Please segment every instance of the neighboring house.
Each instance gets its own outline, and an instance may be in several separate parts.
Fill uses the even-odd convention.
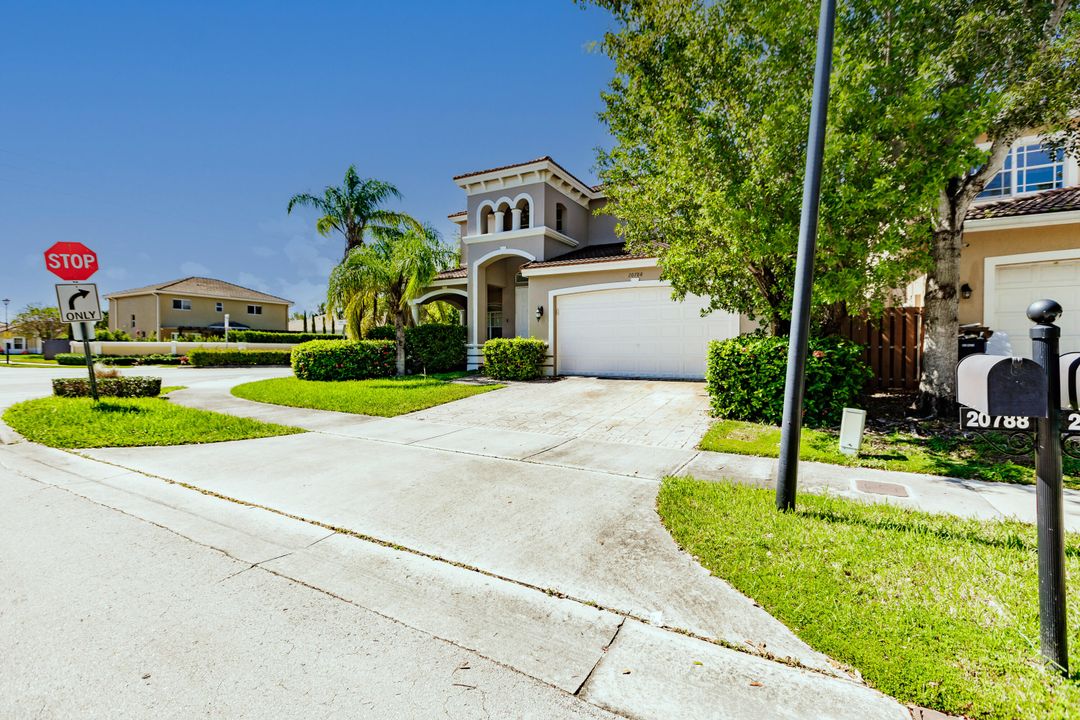
[[[601,188],[588,186],[547,156],[533,161],[455,176],[454,181],[466,193],[467,209],[448,217],[459,226],[462,266],[440,274],[415,304],[444,300],[458,307],[468,328],[468,367],[474,370],[482,361],[482,344],[491,337],[535,337],[549,342],[548,374],[675,378],[702,378],[705,370],[706,343],[711,339],[729,338],[752,326],[735,314],[717,311],[701,318],[706,301],[693,295],[682,302],[672,301],[670,284],[660,279],[656,259],[627,253],[615,231],[616,217],[594,213],[607,202]]]
[[[40,354],[42,350],[42,343],[41,339],[24,331],[13,325],[6,325],[0,321],[0,336],[3,340],[0,351],[12,354]]]
[[[195,277],[181,279],[108,294],[109,308],[109,330],[124,330],[134,338],[153,336],[163,340],[173,332],[220,332],[224,327],[225,314],[230,315],[230,328],[284,331],[288,329],[288,309],[291,303],[285,299],[216,279]]]
[[[1015,355],[1030,357],[1029,329],[1033,326],[1024,312],[1031,302],[1048,297],[1059,302],[1065,311],[1057,323],[1062,329],[1061,352],[1080,351],[1080,170],[1075,159],[1042,149],[1036,136],[1027,136],[1015,143],[1003,171],[989,184],[965,220],[964,247],[961,251],[959,317],[960,324],[978,324],[1008,335]],[[910,305],[922,305],[923,286],[920,281],[908,292]]]

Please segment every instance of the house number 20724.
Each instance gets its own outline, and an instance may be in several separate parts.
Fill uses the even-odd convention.
[[[643,277],[643,272],[629,272],[628,274],[628,278],[631,279],[639,279]]]

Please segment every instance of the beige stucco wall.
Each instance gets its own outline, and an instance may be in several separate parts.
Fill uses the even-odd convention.
[[[960,284],[968,283],[973,289],[972,297],[968,299],[961,298],[959,302],[959,320],[960,324],[973,323],[984,323],[984,290],[986,286],[984,275],[985,258],[1070,249],[1080,249],[1080,223],[1023,228],[1014,228],[998,230],[974,230],[969,227],[964,234],[965,245],[961,253]]]
[[[109,300],[109,330],[123,330],[134,338],[140,331],[148,335],[157,332],[157,315],[154,295],[142,295],[129,297],[114,298]],[[133,314],[135,319],[134,325],[132,321]]]

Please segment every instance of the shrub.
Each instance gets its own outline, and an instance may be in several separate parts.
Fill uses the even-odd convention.
[[[55,359],[58,365],[85,366],[86,362],[84,355],[75,353],[57,353]]]
[[[547,352],[547,345],[543,340],[527,338],[500,338],[487,341],[483,346],[485,374],[495,379],[512,380],[529,380],[540,376],[541,368]]]
[[[181,356],[165,354],[151,354],[146,355],[98,356],[94,356],[94,361],[102,365],[113,366],[167,365],[176,365],[181,364]],[[83,354],[73,353],[59,353],[56,357],[58,365],[66,365],[81,366],[86,364]]]
[[[280,331],[238,330],[230,332],[229,337],[230,341],[260,343],[292,343],[297,344],[314,340],[340,339],[340,334],[290,332]]]
[[[464,369],[466,360],[466,343],[467,329],[461,325],[427,324],[406,329],[406,361],[410,372],[438,373]]]
[[[217,349],[195,348],[190,351],[187,356],[189,364],[196,367],[231,366],[259,366],[288,365],[290,361],[290,350],[259,350]]]
[[[97,380],[97,387],[99,396],[118,397],[155,397],[160,394],[162,378],[137,376],[135,377],[104,377]],[[88,378],[57,378],[52,380],[54,395],[61,397],[91,397],[91,390]]]
[[[386,341],[315,340],[298,345],[291,350],[291,364],[296,377],[303,380],[331,381],[352,380],[389,376],[395,373],[396,358],[395,343]]]
[[[364,339],[369,340],[396,340],[396,329],[391,325],[381,325],[370,328],[364,335]]]
[[[706,380],[712,414],[719,417],[778,425],[782,420],[788,344],[788,337],[773,337],[755,333],[726,340],[710,342],[708,347]],[[862,359],[862,346],[842,338],[810,338],[806,368],[803,423],[815,427],[839,423],[842,408],[856,404],[872,373]]]

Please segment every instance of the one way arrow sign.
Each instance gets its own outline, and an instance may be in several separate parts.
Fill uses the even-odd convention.
[[[92,283],[77,283],[73,284],[56,284],[56,291],[62,320],[69,323],[90,322],[96,322],[103,319],[96,284]]]

